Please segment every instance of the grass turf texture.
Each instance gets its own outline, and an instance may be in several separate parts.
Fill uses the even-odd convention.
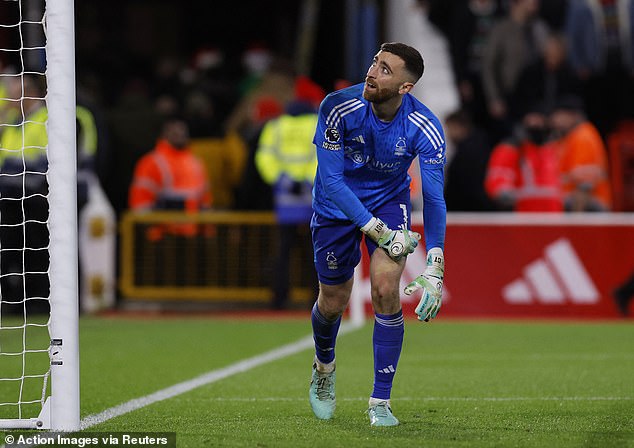
[[[178,447],[236,446],[287,447],[377,446],[490,447],[634,447],[634,325],[624,323],[522,322],[464,322],[440,320],[429,325],[407,320],[405,342],[393,390],[393,411],[403,424],[395,428],[370,428],[365,411],[372,384],[372,324],[341,337],[337,347],[337,410],[333,421],[318,421],[313,417],[307,398],[312,353],[308,350],[116,418],[89,429],[93,431],[176,431]],[[276,321],[205,319],[173,320],[81,319],[82,417],[291,342],[311,332],[308,317],[302,321],[284,320]]]

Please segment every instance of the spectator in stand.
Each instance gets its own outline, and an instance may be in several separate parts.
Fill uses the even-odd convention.
[[[548,140],[549,130],[545,113],[542,107],[532,106],[515,129],[514,135],[509,140],[501,142],[494,148],[488,163],[485,186],[487,192],[501,210],[513,210],[521,212],[563,212],[563,205],[556,147]]]
[[[448,211],[490,211],[495,209],[495,205],[488,196],[484,188],[484,183],[487,165],[491,149],[486,133],[474,125],[468,113],[464,110],[458,110],[445,118],[445,130],[447,138],[453,146],[453,156],[448,166],[445,189],[445,197]]]
[[[461,100],[462,106],[470,112],[477,125],[488,126],[488,113],[482,85],[482,75],[483,55],[488,42],[491,31],[498,18],[502,15],[503,11],[500,0],[463,0],[456,3],[450,12],[449,25],[447,35],[450,47],[452,65]]]
[[[259,139],[255,160],[256,167],[263,180],[272,187],[279,232],[279,246],[277,250],[273,284],[274,293],[272,307],[277,310],[287,308],[289,300],[291,249],[299,243],[305,243],[310,241],[309,223],[312,216],[312,190],[317,164],[317,158],[313,142],[313,138],[318,119],[317,110],[319,103],[325,96],[325,92],[307,78],[299,77],[296,84],[296,92],[299,99],[289,103],[284,114],[267,122],[264,126]],[[314,288],[317,292],[317,281],[314,277]],[[312,265],[306,268],[313,273]]]
[[[517,84],[521,71],[537,59],[548,34],[546,24],[535,16],[538,10],[538,0],[510,0],[510,9],[506,17],[499,20],[491,31],[483,56],[482,73],[483,85],[488,109],[494,121],[492,132],[496,140],[509,134],[512,130],[513,123],[516,119],[522,117],[512,107],[512,96]]]
[[[551,110],[558,98],[567,95],[578,95],[580,91],[580,84],[566,58],[566,47],[564,36],[560,34],[552,34],[546,40],[540,58],[526,67],[519,76],[513,97],[513,103],[521,116],[528,106],[536,101],[542,102],[547,110]]]
[[[134,211],[155,210],[184,210],[190,212],[196,212],[211,206],[211,194],[209,190],[207,175],[200,160],[193,155],[189,147],[189,131],[185,121],[177,117],[171,117],[166,119],[162,127],[161,135],[154,149],[139,160],[136,165],[133,179],[129,193],[129,207]]]
[[[280,110],[284,110],[286,104],[294,98],[295,74],[293,69],[289,62],[281,59],[275,59],[271,64],[267,71],[264,73],[260,81],[243,96],[231,113],[226,123],[227,131],[237,131],[245,140],[249,140],[254,128],[259,128],[257,117],[253,115],[257,110],[257,105],[264,100],[277,102]]]
[[[569,56],[572,67],[583,84],[585,107],[590,115],[590,120],[595,123],[604,137],[610,132],[618,120],[625,116],[634,117],[634,40],[634,3],[630,0],[570,0],[566,22],[566,32],[569,45]]]
[[[574,96],[560,98],[551,114],[550,119],[550,124],[557,139],[558,155],[562,186],[564,194],[564,205],[566,211],[608,211],[611,206],[611,192],[608,174],[607,151],[603,141],[596,127],[584,116],[582,99]]]

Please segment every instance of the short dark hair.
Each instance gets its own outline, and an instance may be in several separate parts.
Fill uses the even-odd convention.
[[[414,83],[416,83],[422,76],[424,72],[424,61],[419,51],[412,47],[402,43],[396,42],[392,42],[388,43],[383,43],[380,47],[380,51],[388,52],[400,57],[405,63],[405,68],[414,78]]]

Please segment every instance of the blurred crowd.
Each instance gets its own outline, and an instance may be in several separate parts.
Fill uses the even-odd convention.
[[[122,87],[109,98],[104,98],[103,80],[97,79],[94,74],[78,75],[78,102],[86,104],[101,118],[98,122],[102,160],[98,165],[98,175],[118,213],[133,205],[128,187],[136,182],[135,167],[142,157],[156,146],[158,141],[165,140],[164,127],[166,122],[177,120],[185,126],[186,141],[180,144],[197,157],[205,169],[214,208],[245,210],[272,209],[272,187],[264,181],[255,166],[255,154],[260,133],[266,122],[285,113],[299,101],[309,104],[314,112],[325,95],[324,89],[307,77],[298,75],[291,61],[276,54],[274,50],[259,42],[251,42],[244,50],[236,67],[235,57],[228,58],[220,48],[206,46],[196,50],[190,55],[165,55],[156,62],[152,76],[134,76],[120,83]]]
[[[609,143],[617,149],[625,142],[631,142],[634,130],[634,35],[629,31],[634,23],[634,3],[620,0],[466,0],[457,2],[426,1],[430,19],[446,35],[457,88],[460,96],[461,109],[445,118],[446,133],[453,146],[453,158],[448,165],[446,193],[448,210],[460,211],[510,210],[525,211],[603,211],[623,209],[621,197],[616,207],[611,192],[621,179],[611,179],[610,164],[626,164],[619,157],[610,158]]]
[[[624,209],[613,203],[610,164],[623,162],[610,159],[608,142],[618,143],[634,131],[634,33],[629,32],[634,16],[634,4],[619,0],[469,0],[450,2],[429,0],[425,2],[430,19],[447,39],[456,87],[460,95],[460,109],[442,118],[450,145],[446,192],[449,211],[483,211],[506,210],[531,211],[592,211]],[[134,181],[134,165],[154,145],[164,121],[178,116],[186,125],[189,136],[188,146],[205,166],[214,209],[273,209],[273,185],[265,182],[255,163],[259,135],[265,123],[286,113],[288,105],[301,100],[316,108],[326,92],[360,80],[340,81],[337,85],[321,86],[295,72],[292,62],[280,57],[263,42],[252,42],[244,48],[240,58],[228,58],[222,48],[205,46],[184,57],[167,55],[157,60],[152,77],[131,76],[115,98],[103,99],[90,78],[80,80],[79,98],[101,110],[95,114],[104,117],[102,160],[99,175],[117,211],[129,207],[128,188]]]

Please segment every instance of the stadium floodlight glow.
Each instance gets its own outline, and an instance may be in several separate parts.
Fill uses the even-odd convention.
[[[22,206],[22,223],[6,225],[1,214],[4,207],[0,204],[0,233],[10,228],[19,230],[23,244],[21,248],[9,247],[8,239],[0,234],[0,429],[49,429],[65,431],[79,430],[79,408],[78,301],[77,270],[76,142],[74,39],[74,0],[47,0],[43,9],[41,3],[28,0],[19,0],[11,5],[15,10],[4,17],[18,17],[15,23],[2,24],[12,35],[20,47],[0,49],[9,52],[16,62],[16,73],[1,73],[0,82],[10,78],[20,81],[22,94],[18,99],[6,93],[0,96],[3,107],[8,101],[20,105],[16,119],[0,123],[3,128],[21,131],[23,147],[8,149],[0,136],[0,191],[12,182],[21,181],[22,197],[0,197],[0,201],[11,201]],[[48,204],[47,220],[41,221],[29,216],[27,201],[34,197],[45,197]],[[44,224],[48,230],[47,244],[43,247],[30,247],[27,227]],[[29,97],[25,84],[29,76],[39,77],[46,81],[45,95],[37,98]],[[31,171],[29,156],[31,150],[44,152],[49,166],[43,171]],[[31,118],[24,104],[38,99],[46,108],[43,123]],[[28,126],[38,126],[45,130],[44,145],[34,146],[27,140]],[[27,187],[27,178],[44,174],[47,186],[44,193],[30,191]],[[46,288],[47,293],[33,292],[29,279],[36,275],[47,275],[50,288]],[[2,168],[8,157],[22,162],[22,171],[8,173]],[[41,258],[48,256],[47,268],[38,270],[30,265],[34,253]],[[9,270],[10,252],[21,257],[21,270]],[[47,304],[45,317],[41,317],[42,305],[32,314],[34,303]],[[21,285],[21,297],[8,294],[9,287],[15,292],[15,284]]]

